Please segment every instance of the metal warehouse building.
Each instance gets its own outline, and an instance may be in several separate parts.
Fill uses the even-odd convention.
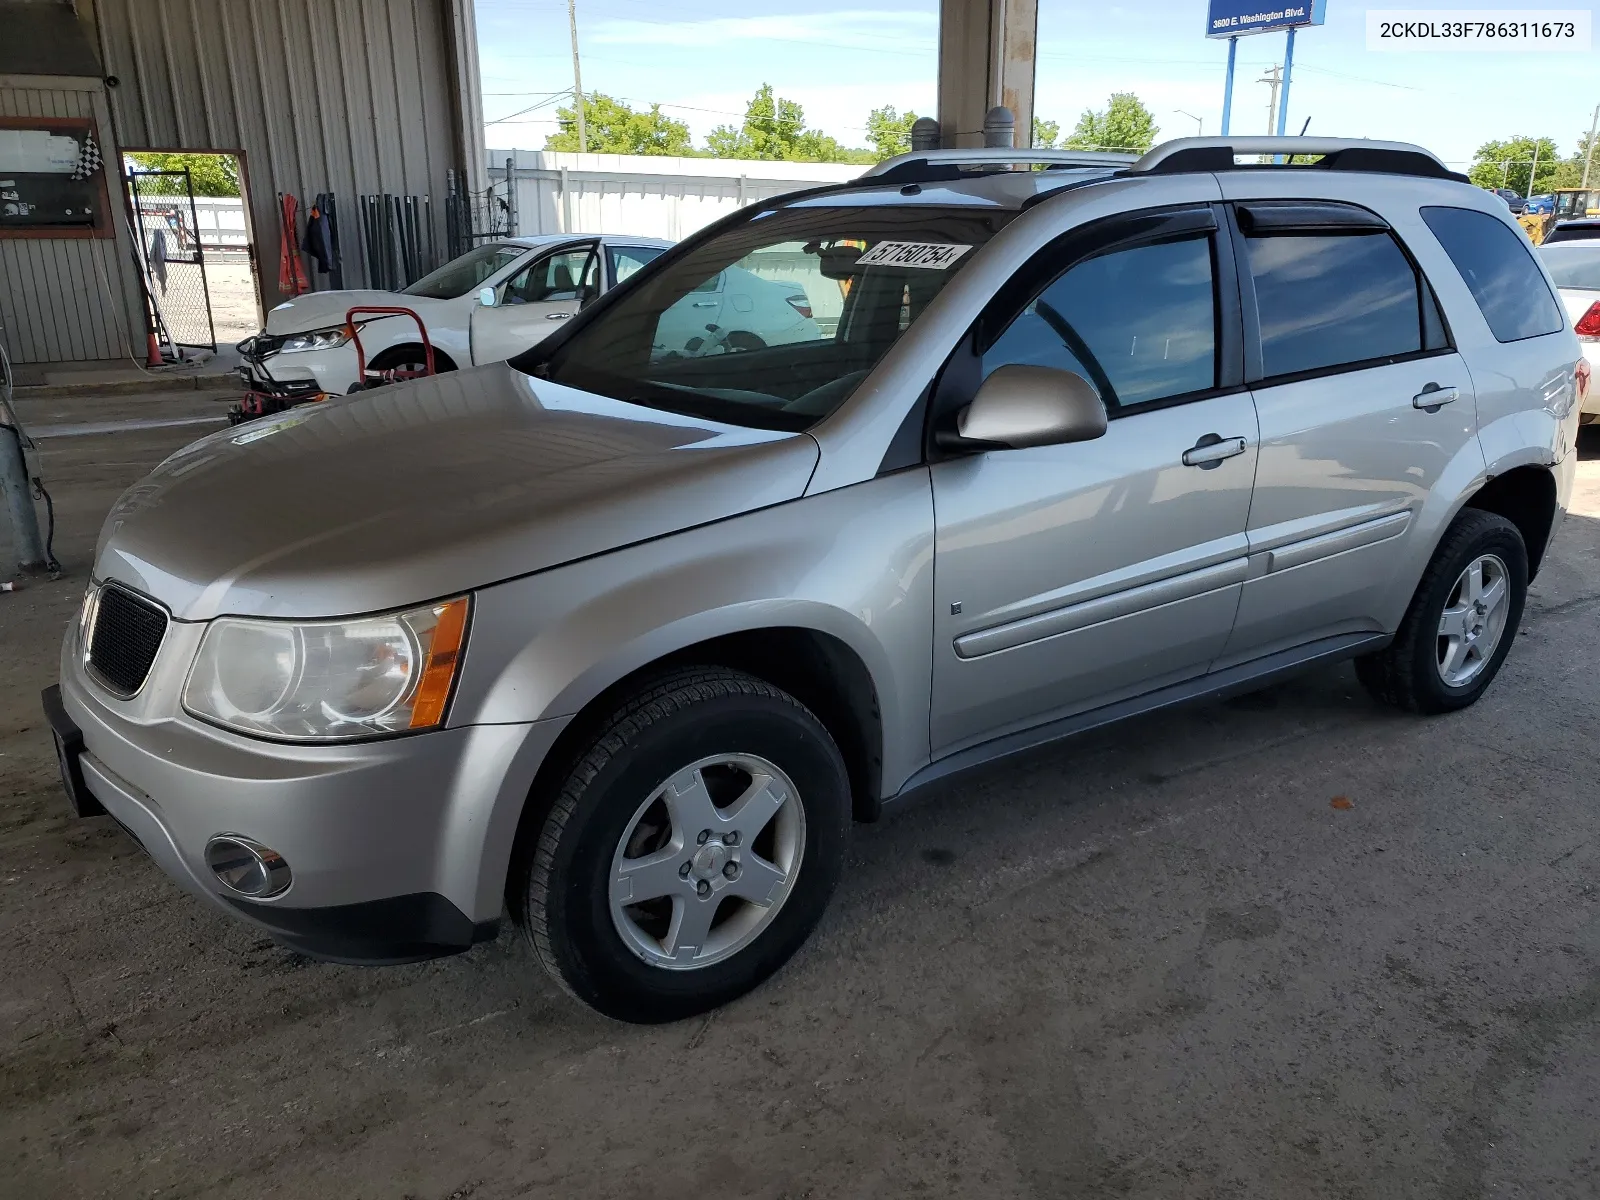
[[[344,285],[363,286],[378,269],[356,227],[360,196],[418,197],[416,237],[445,245],[445,198],[451,188],[481,188],[483,155],[473,0],[0,0],[0,335],[18,365],[144,358],[146,332],[140,263],[149,253],[125,199],[121,165],[124,151],[222,152],[236,156],[246,201],[245,225],[263,309],[280,302],[279,259],[283,231],[279,193],[296,195],[303,211],[318,194],[332,193],[339,203]],[[304,258],[301,267],[314,287],[329,286]]]

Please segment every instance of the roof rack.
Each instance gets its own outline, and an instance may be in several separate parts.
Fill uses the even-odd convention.
[[[1129,174],[1166,174],[1250,169],[1257,164],[1239,164],[1234,161],[1236,155],[1284,155],[1290,162],[1298,156],[1321,156],[1316,163],[1303,164],[1306,169],[1357,171],[1417,176],[1469,182],[1466,176],[1452,171],[1427,149],[1407,143],[1344,138],[1243,136],[1180,138],[1156,146],[1127,168]]]
[[[914,151],[889,158],[868,169],[858,180],[902,184],[955,180],[971,172],[962,168],[985,167],[1000,168],[1016,165],[1043,165],[1047,168],[1123,168],[1135,163],[1136,155],[1106,152],[993,148],[970,148]]]

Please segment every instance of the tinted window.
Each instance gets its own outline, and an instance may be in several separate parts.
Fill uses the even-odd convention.
[[[1246,238],[1247,258],[1256,293],[1264,375],[1272,377],[1361,363],[1419,351],[1423,348],[1423,309],[1415,270],[1393,239],[1386,233],[1328,236],[1289,234]]]
[[[1585,244],[1562,244],[1551,247],[1541,247],[1539,253],[1557,286],[1563,288],[1588,289],[1600,290],[1600,240]]]
[[[1005,364],[1029,364],[1068,369],[1094,382],[1111,409],[1209,389],[1216,385],[1216,324],[1211,243],[1203,237],[1116,250],[1078,263],[1053,282],[1015,319],[983,355],[983,374]]]
[[[1566,327],[1563,314],[1533,259],[1531,247],[1525,236],[1486,214],[1453,207],[1423,207],[1422,216],[1464,278],[1497,341],[1508,342],[1555,332]]]

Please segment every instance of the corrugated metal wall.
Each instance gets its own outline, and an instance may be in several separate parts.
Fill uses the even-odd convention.
[[[280,240],[277,192],[292,192],[300,199],[302,217],[314,194],[331,190],[338,198],[346,286],[362,286],[367,277],[357,217],[356,195],[374,193],[431,195],[436,242],[443,247],[446,169],[465,166],[453,56],[462,0],[234,0],[95,0],[104,70],[123,82],[109,93],[123,149],[218,150],[241,152],[266,305],[276,304]],[[315,287],[327,287],[326,277],[311,275]]]
[[[141,303],[126,228],[119,224],[116,238],[53,239],[0,238],[0,331],[10,355],[18,364],[119,358],[133,351],[143,354],[144,334]],[[67,86],[67,79],[36,87],[0,86],[0,116],[94,117],[101,141],[109,143],[110,129],[103,91],[85,79],[79,87]],[[116,221],[123,222],[114,173],[107,183]],[[108,152],[107,166],[116,171]]]

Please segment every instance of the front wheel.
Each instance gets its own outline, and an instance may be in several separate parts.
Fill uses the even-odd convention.
[[[1427,568],[1393,642],[1382,652],[1356,660],[1359,681],[1378,699],[1415,713],[1435,714],[1457,710],[1474,703],[1488,687],[1506,658],[1520,623],[1528,585],[1527,550],[1517,526],[1497,514],[1469,509],[1460,514],[1448,529]]]
[[[525,829],[512,901],[541,961],[569,993],[611,1017],[645,1024],[679,1019],[716,1007],[757,986],[798,950],[820,917],[840,874],[851,813],[847,769],[823,725],[792,696],[754,677],[720,668],[679,670],[642,690],[610,716],[582,750],[538,830]]]

